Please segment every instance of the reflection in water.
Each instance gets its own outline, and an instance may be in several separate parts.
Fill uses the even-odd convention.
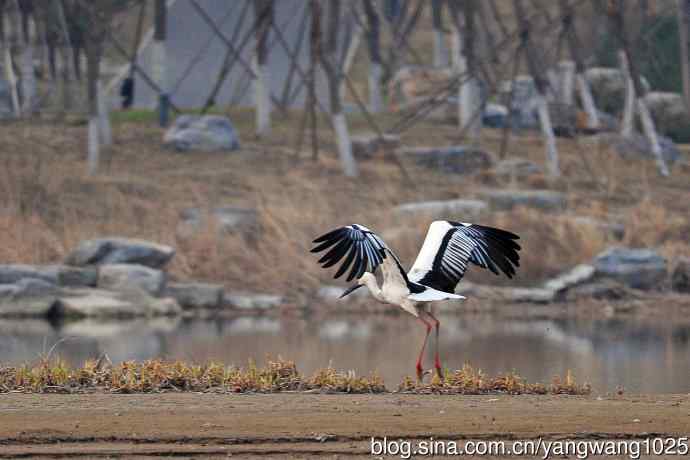
[[[208,320],[162,319],[107,322],[88,320],[53,327],[47,322],[35,320],[0,320],[0,356],[3,364],[16,364],[34,360],[62,338],[68,338],[58,345],[57,354],[75,365],[106,351],[113,361],[159,357],[199,361],[214,360],[230,364],[244,365],[252,358],[260,364],[268,357],[280,356],[297,361],[299,370],[308,374],[331,363],[339,369],[355,369],[364,375],[376,370],[393,390],[404,375],[413,375],[415,356],[425,331],[413,318],[402,316],[339,316],[317,320],[262,317],[245,317]],[[517,321],[484,316],[442,316],[441,354],[446,366],[455,370],[467,362],[491,374],[515,370],[531,381],[549,382],[554,374],[564,375],[569,368],[580,381],[589,381],[596,392],[612,391],[621,385],[629,392],[665,392],[686,393],[690,391],[690,327],[664,323],[652,324],[631,320],[611,320],[589,321],[572,319]],[[429,355],[426,366],[432,365]]]

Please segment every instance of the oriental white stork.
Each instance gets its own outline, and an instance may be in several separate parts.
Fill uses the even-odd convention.
[[[435,326],[436,337],[435,348],[435,369],[442,378],[442,368],[438,350],[439,322],[433,314],[430,302],[445,300],[461,300],[466,298],[453,292],[471,262],[496,274],[502,272],[511,279],[515,274],[515,268],[519,266],[519,245],[514,241],[520,238],[511,232],[481,225],[448,221],[434,221],[430,226],[421,249],[410,271],[406,273],[399,259],[374,232],[361,225],[354,224],[338,228],[315,239],[313,253],[329,250],[318,262],[325,268],[333,266],[344,260],[333,277],[338,278],[350,270],[346,280],[358,279],[356,283],[345,291],[340,298],[344,297],[362,286],[366,286],[375,299],[383,303],[397,305],[423,322],[426,328],[426,334],[416,364],[417,377],[421,381],[424,374],[422,359],[431,329]],[[379,287],[374,273],[381,265],[384,283]]]

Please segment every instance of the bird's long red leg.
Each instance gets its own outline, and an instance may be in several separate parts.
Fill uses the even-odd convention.
[[[434,323],[435,327],[435,367],[437,374],[441,379],[443,378],[442,367],[440,360],[439,349],[439,335],[440,321],[431,313],[427,311],[427,315],[431,318]]]
[[[426,333],[425,338],[420,351],[416,365],[417,376],[419,381],[421,382],[423,377],[423,372],[422,361],[428,339],[430,333],[432,328],[432,324],[427,321],[421,316],[418,316],[419,320],[423,322],[426,327]]]

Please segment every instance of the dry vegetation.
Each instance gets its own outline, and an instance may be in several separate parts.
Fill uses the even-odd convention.
[[[328,281],[330,273],[320,270],[309,250],[312,238],[335,226],[355,222],[365,223],[385,236],[404,262],[412,262],[430,219],[396,221],[391,208],[404,202],[475,197],[478,188],[547,188],[568,193],[568,212],[552,214],[526,209],[491,213],[481,223],[508,228],[520,234],[523,251],[517,284],[530,285],[592,257],[608,245],[618,243],[596,227],[576,220],[574,216],[589,216],[599,220],[625,223],[626,235],[623,244],[641,247],[659,247],[671,259],[690,252],[690,202],[687,198],[688,165],[678,165],[669,180],[658,177],[651,162],[623,160],[612,153],[575,140],[561,139],[563,178],[553,183],[539,175],[523,179],[498,177],[491,171],[465,176],[445,174],[405,164],[415,183],[408,182],[395,163],[382,154],[361,163],[362,175],[357,181],[344,178],[333,152],[330,132],[322,122],[320,158],[313,162],[308,146],[297,155],[294,150],[300,118],[298,112],[277,117],[274,133],[267,139],[254,139],[252,112],[237,110],[229,114],[239,129],[244,148],[237,152],[181,154],[161,148],[161,131],[150,118],[131,122],[126,114],[116,114],[115,144],[107,154],[101,176],[86,177],[84,160],[85,128],[77,124],[22,122],[0,126],[4,141],[0,149],[0,235],[0,259],[5,263],[53,263],[60,260],[80,239],[116,235],[152,239],[178,248],[170,268],[173,277],[221,281],[229,288],[291,293],[293,302],[305,302],[319,284]],[[218,233],[213,225],[188,238],[177,234],[180,210],[190,207],[210,208],[229,205],[259,209],[261,230],[250,236]],[[405,145],[452,145],[461,142],[453,126],[423,121],[401,136]],[[508,155],[542,163],[543,148],[537,135],[512,136]],[[501,131],[486,129],[484,144],[489,151],[499,151]],[[474,270],[468,277],[479,282],[506,283],[501,279]],[[366,130],[365,121],[353,116],[353,133]],[[392,115],[380,118],[381,124],[391,123]],[[460,221],[464,216],[446,216]]]
[[[17,367],[0,367],[0,393],[14,392],[31,393],[76,393],[93,392],[130,393],[152,393],[185,391],[200,392],[245,393],[305,392],[312,393],[381,393],[388,392],[382,379],[376,373],[367,378],[356,376],[355,371],[341,372],[330,367],[318,370],[309,378],[299,373],[294,362],[284,360],[268,361],[265,367],[259,368],[251,362],[247,368],[228,367],[217,363],[195,364],[177,361],[171,362],[151,360],[141,362],[127,361],[114,366],[102,358],[85,362],[82,367],[72,368],[60,359],[53,360],[44,358],[35,365],[25,365]],[[442,381],[435,376],[429,384],[416,384],[408,377],[398,386],[398,392],[428,394],[590,394],[589,385],[578,385],[569,372],[563,381],[557,376],[550,385],[526,382],[519,375],[512,373],[495,377],[489,377],[467,365],[454,372],[448,371]]]

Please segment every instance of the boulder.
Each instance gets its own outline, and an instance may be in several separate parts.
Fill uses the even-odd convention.
[[[509,111],[507,107],[501,104],[487,103],[482,114],[482,122],[484,126],[494,128],[501,128],[505,127],[508,121]]]
[[[469,174],[474,173],[492,166],[494,162],[492,155],[485,151],[479,148],[467,146],[451,146],[449,147],[427,147],[405,148],[401,151],[402,155],[417,163],[418,165],[448,173],[461,174]]]
[[[276,308],[284,303],[284,298],[278,295],[255,293],[226,293],[223,298],[223,303],[226,307],[244,310],[268,310]]]
[[[18,280],[12,284],[0,284],[0,317],[45,317],[49,315],[61,290],[55,284],[36,278],[26,278]]]
[[[598,255],[594,261],[594,265],[597,277],[611,278],[618,281],[631,288],[646,290],[656,288],[667,278],[667,260],[655,251],[650,249],[636,249],[621,247],[613,247]]]
[[[0,284],[10,283],[14,283],[22,279],[38,279],[55,285],[73,287],[91,287],[96,285],[98,276],[97,271],[93,268],[82,268],[63,265],[39,265],[9,264],[7,265],[0,265]]]
[[[249,233],[255,232],[259,227],[259,221],[257,209],[247,208],[242,208],[230,206],[221,206],[207,211],[200,208],[188,208],[182,211],[180,215],[181,219],[177,228],[178,235],[184,237],[188,237],[201,230],[208,225],[209,218],[213,219],[218,231],[222,233],[244,232]]]
[[[239,137],[231,121],[226,116],[212,115],[199,116],[191,115],[180,115],[166,132],[163,139],[164,145],[180,152],[199,151],[208,152],[226,150],[226,151],[240,149]]]
[[[186,309],[213,309],[218,308],[222,305],[224,289],[223,285],[193,282],[187,282],[185,283],[169,283],[165,291],[166,295],[176,299],[181,306]]]
[[[536,174],[543,174],[543,168],[532,161],[520,158],[508,158],[498,162],[494,167],[494,171],[497,175],[506,176],[525,177]]]
[[[465,221],[473,218],[477,218],[488,210],[488,206],[486,202],[479,200],[472,200],[459,199],[455,200],[431,201],[408,203],[394,207],[394,213],[400,217],[417,216],[422,216],[431,218],[460,219]]]
[[[585,76],[590,86],[594,100],[596,101],[598,107],[606,112],[616,114],[621,112],[624,102],[626,86],[626,82],[621,70],[617,68],[599,67],[591,67],[585,71]],[[646,91],[649,90],[649,83],[643,75],[641,78],[642,84]]]
[[[141,290],[115,291],[108,291],[101,289],[82,288],[78,289],[65,289],[58,298],[51,312],[51,316],[79,318],[84,317],[106,317],[110,318],[123,317],[169,315],[179,314],[181,309],[178,303],[172,298],[153,298]]]
[[[671,285],[673,290],[685,294],[690,294],[690,258],[686,257],[682,257],[677,262],[671,277]]]
[[[372,158],[375,154],[381,150],[392,150],[398,148],[400,145],[400,138],[398,135],[386,134],[380,136],[374,133],[366,133],[368,134],[355,135],[351,137],[352,151],[356,158],[367,159]]]
[[[650,143],[645,135],[634,133],[630,136],[623,136],[618,133],[606,133],[598,136],[597,140],[600,145],[606,147],[611,148],[621,157],[627,159],[655,159]],[[670,165],[674,163],[681,157],[681,153],[672,140],[664,136],[657,136],[662,150],[662,155],[666,162]]]
[[[563,210],[567,204],[566,195],[560,192],[545,190],[506,190],[482,189],[477,193],[480,197],[488,201],[491,208],[495,210],[509,210],[519,206],[534,208],[546,211],[557,210]]]
[[[657,129],[677,142],[686,143],[690,140],[690,118],[686,109],[682,94],[667,92],[648,92],[644,98],[654,120]]]
[[[580,300],[587,300],[591,299],[600,300],[621,300],[630,297],[630,291],[620,283],[611,279],[602,279],[600,280],[575,286],[569,289],[565,293],[565,300],[569,302]]]
[[[67,256],[66,263],[73,266],[82,266],[123,263],[138,264],[153,268],[160,268],[167,264],[175,254],[175,250],[171,247],[143,240],[114,237],[110,238],[101,238],[83,241]]]
[[[166,276],[163,271],[136,264],[106,264],[99,267],[98,287],[103,289],[121,291],[125,290],[140,289],[153,296],[159,296],[162,292],[165,286]]]
[[[589,281],[594,277],[595,269],[592,265],[584,264],[576,266],[570,270],[559,275],[543,284],[543,288],[549,290],[559,293],[566,290]]]

